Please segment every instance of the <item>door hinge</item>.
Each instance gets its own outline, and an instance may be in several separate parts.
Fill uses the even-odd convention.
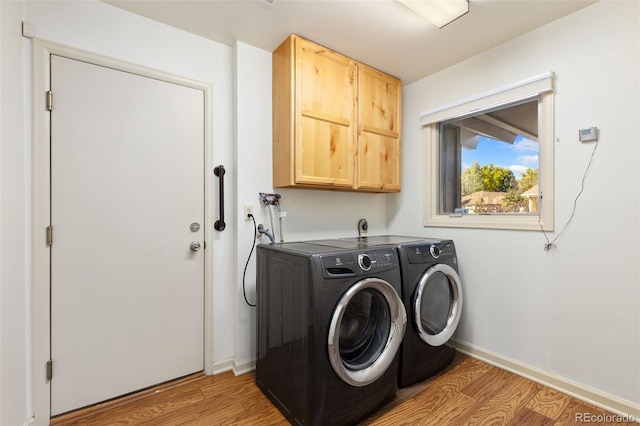
[[[48,111],[52,111],[52,92],[50,89],[46,94],[46,107]]]
[[[46,364],[46,372],[47,380],[50,381],[52,380],[53,370],[52,364],[52,360],[48,360]]]
[[[53,239],[52,226],[47,226],[46,231],[46,237],[47,245],[50,246],[52,245]]]

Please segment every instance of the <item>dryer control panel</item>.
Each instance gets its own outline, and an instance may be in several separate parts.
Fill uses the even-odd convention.
[[[433,242],[423,244],[407,245],[406,250],[408,261],[411,263],[429,263],[437,260],[441,262],[452,259],[453,257],[455,263],[456,254],[453,242],[449,240],[445,240],[441,241]]]

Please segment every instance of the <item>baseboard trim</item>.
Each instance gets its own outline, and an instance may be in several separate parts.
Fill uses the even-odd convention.
[[[231,371],[237,376],[251,372],[255,369],[255,360],[248,360],[240,362],[233,358],[227,358],[227,359],[214,363],[213,368],[213,375],[219,374],[224,372]]]
[[[640,422],[640,405],[616,397],[556,375],[518,361],[511,359],[458,339],[451,340],[458,351],[462,353],[536,382],[613,413],[627,418],[631,421]]]
[[[234,364],[233,371],[236,376],[248,373],[254,370],[255,368],[255,360],[248,360],[241,362],[234,360]]]
[[[234,359],[232,358],[228,358],[222,361],[214,362],[212,372],[213,370],[213,375],[219,374],[222,373],[229,371],[233,371],[234,367]]]

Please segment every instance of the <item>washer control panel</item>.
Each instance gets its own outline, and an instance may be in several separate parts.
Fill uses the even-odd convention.
[[[395,253],[392,249],[386,250],[382,250],[378,249],[378,250],[358,254],[358,264],[363,271],[379,270],[397,266],[397,262]]]
[[[326,276],[333,277],[349,275],[357,275],[365,273],[369,273],[380,272],[398,267],[398,259],[394,248],[383,248],[385,249],[358,250],[350,252],[322,255],[321,258],[323,268]]]

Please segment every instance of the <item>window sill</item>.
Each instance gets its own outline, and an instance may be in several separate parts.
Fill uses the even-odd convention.
[[[424,227],[444,227],[467,228],[490,229],[533,231],[553,231],[553,225],[546,224],[540,219],[538,215],[506,215],[490,214],[486,215],[480,214],[464,214],[462,215],[427,215],[424,220]]]

